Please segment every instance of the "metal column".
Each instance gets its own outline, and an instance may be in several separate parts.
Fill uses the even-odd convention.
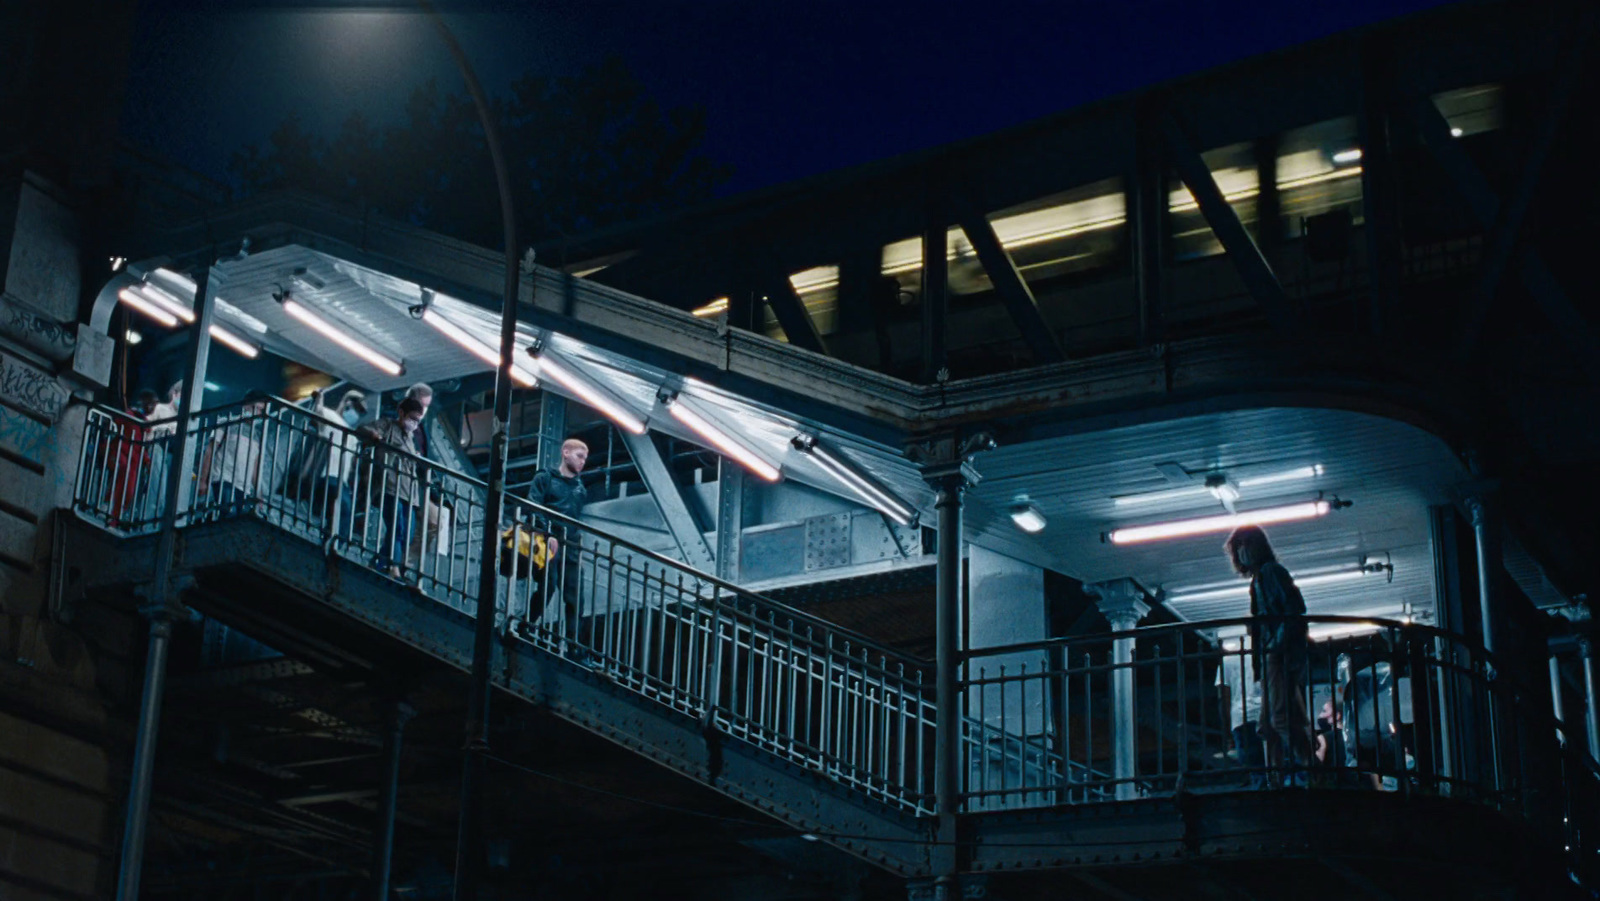
[[[176,549],[176,529],[178,509],[187,500],[188,474],[193,468],[192,417],[202,404],[209,351],[212,313],[209,258],[195,277],[195,319],[188,338],[183,392],[180,399],[177,427],[169,442],[168,478],[153,580],[141,611],[151,622],[132,775],[129,790],[116,896],[117,901],[135,901],[139,896],[155,752],[173,621],[183,614],[172,572]]]
[[[1137,798],[1137,787],[1134,781],[1137,775],[1137,726],[1134,661],[1135,639],[1130,633],[1151,608],[1142,600],[1143,592],[1129,579],[1119,579],[1114,581],[1084,586],[1086,591],[1097,597],[1097,605],[1108,621],[1113,631],[1122,634],[1113,643],[1112,703],[1114,754],[1114,775],[1117,781],[1116,794],[1119,801]]]
[[[1476,543],[1476,558],[1482,639],[1483,646],[1491,654],[1495,654],[1498,611],[1498,605],[1495,588],[1495,570],[1500,564],[1500,543],[1494,531],[1495,522],[1486,500],[1481,495],[1467,498],[1466,503]]]
[[[1585,688],[1585,701],[1587,736],[1591,756],[1600,759],[1600,703],[1597,703],[1595,667],[1595,650],[1591,639],[1585,638],[1579,642],[1583,661]]]
[[[921,242],[923,257],[921,294],[922,314],[922,377],[924,382],[931,384],[941,381],[948,373],[948,286],[947,227],[942,218],[930,216],[923,232]]]
[[[980,479],[969,462],[976,451],[994,446],[988,434],[980,434],[961,442],[951,435],[911,448],[911,455],[922,464],[922,476],[936,492],[936,639],[934,795],[938,819],[938,844],[933,850],[934,887],[946,897],[956,897],[959,875],[971,856],[958,841],[961,794],[965,764],[963,741],[965,710],[961,668],[964,645],[962,630],[962,590],[963,506],[964,492]]]
[[[1564,711],[1562,684],[1559,655],[1551,651],[1548,661],[1553,714],[1558,727],[1558,739],[1563,746],[1567,744],[1566,725]]]
[[[384,767],[379,816],[374,836],[374,861],[372,874],[373,898],[377,901],[388,901],[394,830],[397,808],[403,731],[406,724],[415,714],[414,709],[402,702],[396,702],[389,711],[384,736]]]

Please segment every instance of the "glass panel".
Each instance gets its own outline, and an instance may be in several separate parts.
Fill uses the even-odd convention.
[[[1279,192],[1284,237],[1299,237],[1303,232],[1303,222],[1307,218],[1339,208],[1347,208],[1356,224],[1362,223],[1361,151],[1357,143],[1357,125],[1354,117],[1343,117],[1288,131],[1282,138],[1276,163],[1276,184]]]
[[[839,268],[836,264],[811,268],[789,275],[789,282],[799,296],[820,335],[831,335],[837,331],[838,308]],[[787,342],[787,338],[769,303],[762,306],[763,323],[762,330],[768,337]]]
[[[1487,84],[1441,92],[1433,96],[1433,101],[1450,126],[1452,134],[1458,138],[1498,129],[1502,126],[1504,97],[1503,87],[1496,84]]]
[[[1105,266],[1116,260],[1124,239],[1126,219],[1126,199],[1120,178],[1111,178],[997,212],[989,217],[998,238],[1027,282],[1034,285],[1055,277]],[[989,286],[986,275],[982,281],[985,291]]]
[[[1248,143],[1240,143],[1204,152],[1201,157],[1221,191],[1247,229],[1255,236],[1257,213],[1256,202],[1259,191],[1258,173],[1253,147]],[[1174,186],[1169,195],[1169,221],[1173,259],[1179,261],[1222,253],[1222,247],[1203,217],[1196,202],[1181,180],[1174,175],[1169,183]]]

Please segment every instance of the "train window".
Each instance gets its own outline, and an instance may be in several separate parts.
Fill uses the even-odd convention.
[[[787,278],[801,300],[815,327],[820,335],[830,335],[838,330],[838,307],[839,267],[835,265],[813,267],[792,274]],[[786,337],[769,303],[763,309],[763,332],[774,339],[787,341]]]
[[[1355,223],[1362,222],[1361,152],[1357,140],[1357,125],[1354,117],[1342,117],[1291,130],[1284,135],[1279,143],[1275,181],[1278,191],[1284,237],[1298,237],[1302,232],[1304,219],[1340,208],[1348,209]]]
[[[1202,154],[1202,158],[1221,192],[1251,234],[1256,235],[1257,205],[1259,179],[1253,146],[1249,143],[1240,143],[1210,150]],[[1173,174],[1169,183],[1175,187],[1170,191],[1168,208],[1172,258],[1179,261],[1222,253],[1222,245],[1211,230],[1192,195],[1182,181]]]
[[[1496,84],[1486,84],[1442,92],[1433,95],[1433,102],[1450,126],[1452,135],[1456,137],[1464,137],[1501,128],[1503,116],[1503,88]]]
[[[1125,239],[1127,218],[1126,199],[1120,178],[1111,178],[993,213],[989,217],[992,228],[1024,279],[1033,286],[1057,277],[1105,266],[1117,260]],[[959,252],[951,274],[952,290],[961,282],[970,281],[973,292],[993,288],[963,237],[964,257]],[[957,277],[965,257],[970,257],[974,275]]]

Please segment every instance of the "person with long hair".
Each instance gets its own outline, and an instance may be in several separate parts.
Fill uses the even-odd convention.
[[[1304,784],[1304,768],[1312,761],[1312,729],[1305,695],[1308,672],[1308,642],[1304,599],[1288,571],[1278,560],[1265,533],[1257,526],[1242,526],[1232,533],[1223,547],[1237,573],[1250,579],[1252,637],[1261,667],[1262,705],[1262,729],[1268,766],[1283,776],[1285,783]]]

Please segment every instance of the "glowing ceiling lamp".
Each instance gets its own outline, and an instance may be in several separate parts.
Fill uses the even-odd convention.
[[[692,315],[698,318],[709,318],[728,312],[730,300],[726,296],[716,298],[706,304],[691,311]]]
[[[720,452],[734,460],[764,481],[775,482],[780,479],[781,473],[778,467],[762,458],[688,405],[678,394],[664,393],[660,397],[672,416]]]
[[[613,396],[609,391],[572,371],[549,354],[542,352],[540,346],[536,344],[527,351],[532,358],[533,376],[543,376],[560,385],[584,403],[604,415],[619,427],[632,434],[639,435],[645,434],[646,428],[644,421],[630,410],[625,403]]]
[[[247,341],[221,325],[213,323],[209,328],[210,337],[245,357],[252,360],[258,356],[260,348],[256,345]]]
[[[1331,160],[1336,164],[1348,164],[1360,161],[1364,155],[1360,148],[1352,148],[1332,153]]]
[[[405,372],[402,364],[373,349],[287,295],[283,295],[281,301],[284,312],[305,324],[351,353],[391,376],[399,376]]]
[[[1041,532],[1046,526],[1047,522],[1041,510],[1031,502],[1023,502],[1011,506],[1010,515],[1015,525],[1023,531],[1032,534]]]
[[[1300,480],[1310,480],[1323,476],[1326,468],[1320,463],[1282,471],[1237,479],[1218,478],[1221,474],[1216,472],[1203,484],[1194,484],[1149,492],[1113,497],[1112,502],[1115,507],[1133,507],[1201,497],[1209,494],[1224,502],[1240,499],[1240,490]]]
[[[429,306],[422,311],[422,321],[432,326],[446,336],[491,366],[497,368],[501,365],[501,356],[496,350]],[[533,387],[537,381],[532,371],[513,360],[511,375],[513,381],[525,387]]]
[[[1325,515],[1339,502],[1318,501],[1163,523],[1117,529],[1107,534],[1105,539],[1114,544],[1129,544],[1227,531],[1246,525],[1266,525],[1311,519]]]
[[[152,319],[163,326],[172,327],[178,324],[178,318],[162,306],[147,298],[133,287],[127,287],[120,290],[117,295],[120,302]]]
[[[796,435],[791,442],[794,447],[807,455],[821,467],[869,505],[900,525],[911,526],[917,522],[919,513],[847,459],[823,446],[815,436]]]

